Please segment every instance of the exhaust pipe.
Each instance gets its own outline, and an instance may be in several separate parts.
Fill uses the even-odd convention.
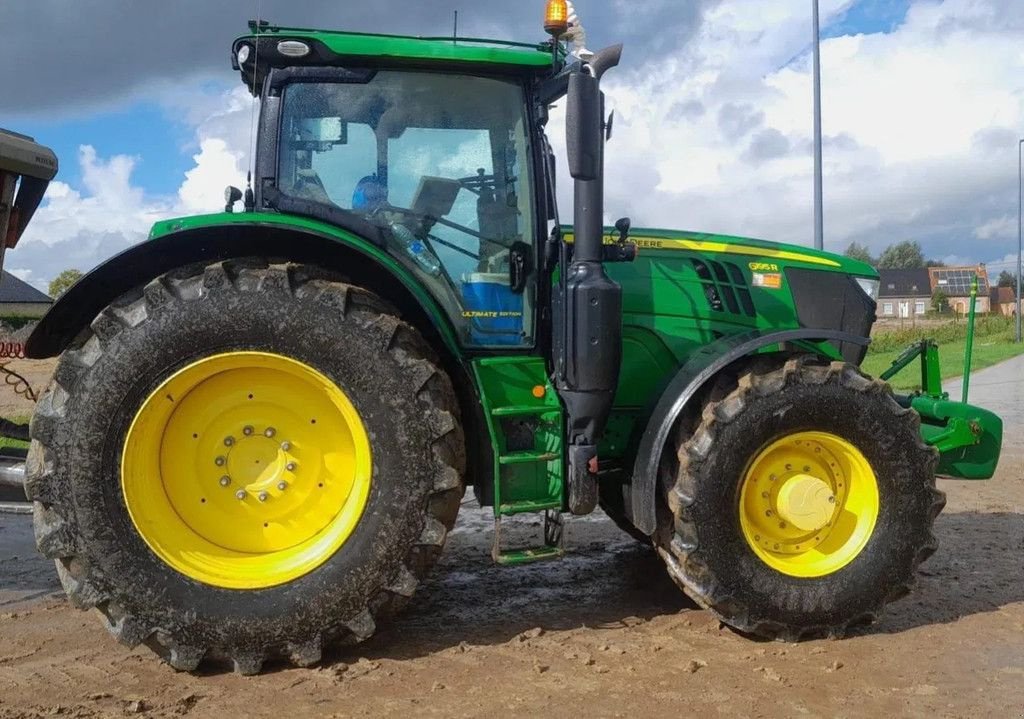
[[[0,486],[18,488],[24,490],[25,478],[25,460],[20,458],[4,457],[0,457]]]

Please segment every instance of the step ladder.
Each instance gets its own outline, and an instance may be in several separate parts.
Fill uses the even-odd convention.
[[[492,557],[499,565],[510,566],[559,558],[564,555],[561,511],[563,503],[563,414],[559,398],[547,379],[544,359],[535,357],[500,357],[476,360],[473,365],[479,384],[485,416],[495,453],[493,470],[494,482],[493,492],[495,523]],[[502,547],[502,519],[521,514],[544,512],[543,543],[537,546],[506,549]],[[518,421],[523,425],[513,441],[506,429],[507,425]],[[533,446],[509,446],[528,444]]]

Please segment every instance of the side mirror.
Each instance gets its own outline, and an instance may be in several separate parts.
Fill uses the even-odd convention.
[[[619,242],[625,242],[628,238],[631,227],[631,219],[628,217],[622,217],[615,224],[615,228],[619,234]]]
[[[576,180],[591,181],[598,179],[601,172],[601,154],[603,149],[602,104],[599,80],[587,72],[575,72],[570,76],[568,86],[567,131],[567,157],[571,176]]]

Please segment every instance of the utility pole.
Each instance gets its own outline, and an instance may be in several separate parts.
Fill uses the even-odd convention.
[[[823,250],[823,190],[822,167],[822,129],[821,106],[820,34],[819,13],[819,0],[812,0],[813,24],[813,78],[814,100],[814,175],[815,249]]]
[[[1024,148],[1024,139],[1020,139],[1018,145],[1018,254],[1015,303],[1016,311],[1016,343],[1022,343],[1022,300],[1021,296],[1022,286],[1022,256],[1024,256],[1024,157],[1022,157],[1022,148]]]

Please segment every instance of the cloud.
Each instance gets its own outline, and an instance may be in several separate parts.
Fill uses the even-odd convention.
[[[112,256],[145,239],[153,222],[173,216],[220,211],[224,207],[223,190],[229,183],[243,188],[249,151],[249,134],[252,100],[242,87],[205,98],[208,112],[205,116],[193,115],[194,166],[186,173],[176,194],[164,197],[151,195],[132,182],[132,175],[140,158],[124,155],[101,158],[92,146],[82,145],[77,159],[83,176],[80,190],[60,181],[51,183],[44,201],[17,247],[7,255],[6,263],[18,269],[18,276],[41,289],[62,270],[72,268],[86,271]]]
[[[330,0],[218,0],[134,1],[91,4],[88,10],[70,10],[67,0],[35,0],[3,4],[4,43],[0,43],[0,68],[17,70],[3,74],[4,93],[0,93],[0,115],[6,119],[58,110],[64,114],[90,112],[97,107],[115,105],[129,97],[158,96],[199,79],[229,76],[228,50],[235,37],[247,33],[246,21],[257,14],[281,26],[347,29],[354,31],[448,36],[452,30],[452,5],[414,0],[378,0],[369,4]],[[592,50],[613,42],[626,41],[633,61],[647,61],[687,41],[701,21],[704,8],[717,4],[718,0],[644,0],[576,0],[576,6],[588,29]],[[460,36],[493,37],[524,41],[544,41],[541,0],[518,3],[485,0],[460,8]]]
[[[841,36],[823,41],[826,247],[840,252],[850,241],[863,242],[877,252],[896,240],[921,240],[931,257],[955,254],[977,261],[1003,256],[1015,246],[1004,216],[1016,212],[1016,129],[1024,125],[1024,22],[1017,18],[1003,22],[1011,3],[1000,0],[933,0],[913,3],[905,19],[890,32]],[[693,41],[668,54],[641,79],[610,74],[606,86],[620,110],[616,136],[608,150],[607,208],[609,217],[629,213],[639,225],[679,227],[810,244],[812,228],[812,133],[810,65],[807,44],[808,9],[801,3],[771,3],[737,0],[709,8]],[[848,4],[822,2],[823,16],[836,17]],[[698,103],[703,113],[680,112],[685,103]]]
[[[681,3],[578,0],[594,48],[622,37],[629,39],[622,66],[608,75],[605,86],[617,116],[615,136],[608,148],[607,220],[630,214],[636,226],[678,227],[810,244],[812,229],[811,87],[808,48],[809,8],[803,3],[765,3],[759,0]],[[866,244],[876,253],[894,241],[921,240],[928,255],[1005,264],[1016,247],[1016,128],[1024,127],[1024,15],[1014,14],[1015,0],[920,0],[890,32],[839,36],[823,41],[826,247],[840,252],[851,240]],[[62,101],[64,113],[102,96],[111,102],[156,84],[166,106],[193,130],[187,151],[196,161],[172,196],[152,197],[131,182],[137,158],[81,153],[82,187],[57,183],[9,265],[30,270],[36,283],[75,263],[82,269],[142,238],[154,218],[219,208],[225,184],[241,185],[247,163],[252,100],[240,86],[227,93],[209,90],[198,78],[214,70],[227,77],[224,49],[250,8],[238,2],[197,7],[198,0],[162,5],[139,26],[134,3],[125,4],[124,30],[134,27],[152,46],[150,57],[176,60],[110,68],[110,76],[94,74],[106,47],[87,52],[73,44],[62,57],[82,58],[74,78],[62,76],[51,97],[38,96],[26,106],[35,111]],[[386,1],[366,11],[313,1],[296,10],[274,0],[264,0],[264,15],[282,21],[376,29],[446,31],[432,4]],[[465,33],[535,38],[538,24],[534,4],[495,3],[460,15]],[[564,159],[563,102],[548,125],[554,146]],[[105,19],[86,17],[74,29],[97,46]],[[564,164],[559,173],[562,220],[571,218],[571,184]],[[841,0],[821,0],[824,21],[842,16],[852,4]],[[39,76],[23,71],[14,82],[42,85],[49,76],[44,57]],[[17,4],[23,22],[28,6],[46,14],[56,1]],[[177,30],[191,6],[205,21]],[[381,19],[395,6],[409,11],[393,14],[395,28],[381,28]],[[126,38],[122,53],[137,53],[136,36]],[[59,25],[51,39],[57,46],[64,37]],[[180,48],[181,37],[189,37],[190,54]],[[0,68],[4,66],[9,48],[0,48]]]

